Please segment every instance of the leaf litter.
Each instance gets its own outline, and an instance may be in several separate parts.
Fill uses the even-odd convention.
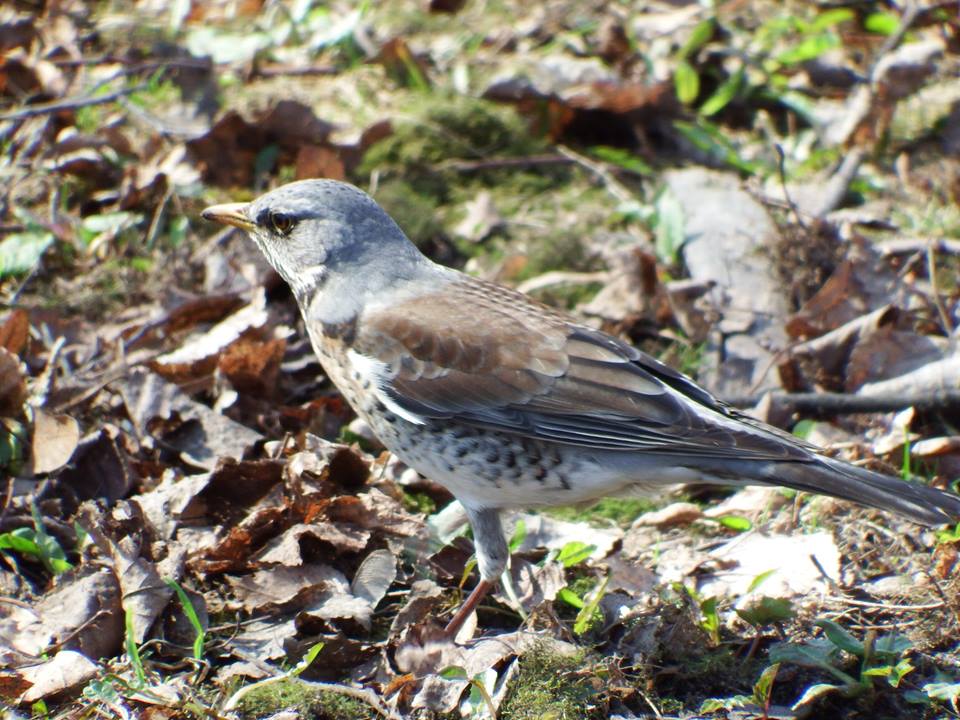
[[[108,715],[187,713],[198,682],[206,709],[231,708],[234,684],[258,679],[311,682],[391,717],[523,715],[523,679],[547,652],[552,675],[534,680],[584,717],[688,716],[711,698],[745,717],[797,717],[809,707],[852,708],[823,687],[849,668],[814,643],[862,654],[828,623],[900,649],[890,665],[862,661],[863,677],[842,691],[879,712],[935,714],[956,705],[956,532],[928,531],[837,503],[748,489],[720,498],[689,487],[682,502],[635,506],[627,520],[604,521],[603,503],[584,520],[518,513],[507,523],[515,543],[509,579],[465,629],[463,646],[436,646],[437,623],[474,580],[463,574],[473,551],[446,491],[383,458],[321,375],[292,301],[254,248],[235,232],[212,235],[191,220],[209,199],[244,199],[279,181],[318,175],[368,186],[400,220],[405,206],[432,220],[407,229],[423,249],[443,261],[522,286],[654,351],[730,400],[788,428],[792,426],[844,456],[947,486],[960,465],[956,432],[957,255],[955,105],[917,100],[956,97],[956,21],[937,8],[809,11],[756,1],[717,15],[702,5],[591,9],[564,2],[513,7],[508,22],[482,3],[332,5],[122,4],[109,17],[69,1],[60,9],[15,5],[0,11],[0,135],[5,147],[0,255],[0,464],[7,478],[0,520],[0,695],[24,707],[40,701],[62,713],[87,704]],[[790,394],[842,394],[849,407],[797,412]],[[480,96],[461,119],[441,95]],[[771,676],[760,663],[779,642],[781,665]],[[127,31],[142,24],[168,29],[164,40]],[[888,413],[857,412],[866,398],[888,402]],[[601,673],[576,653],[586,646],[605,665]],[[789,665],[797,657],[816,657],[813,671]],[[612,508],[627,514],[632,499],[615,499]],[[555,712],[524,699],[534,715]],[[569,224],[570,243],[554,231]]]

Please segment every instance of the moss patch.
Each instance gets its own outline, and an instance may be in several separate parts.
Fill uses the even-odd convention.
[[[365,703],[347,695],[319,689],[299,680],[293,678],[265,684],[252,690],[241,699],[236,709],[240,717],[246,719],[264,718],[284,710],[295,710],[301,717],[316,720],[372,720],[378,716],[374,710]]]
[[[522,119],[512,110],[486,101],[462,97],[432,98],[423,111],[415,111],[407,120],[399,122],[391,135],[370,149],[364,158],[361,171],[388,168],[407,168],[428,164],[437,164],[454,158],[465,159],[477,159],[498,155],[516,155],[532,152],[541,145],[530,138]]]
[[[546,509],[544,513],[559,519],[575,522],[582,521],[610,520],[622,526],[627,526],[640,515],[658,507],[659,503],[647,498],[605,498],[590,506],[552,508]]]
[[[603,691],[603,685],[597,676],[589,672],[587,652],[583,651],[570,655],[563,655],[553,652],[544,644],[519,658],[519,673],[512,682],[499,713],[500,720],[589,720],[607,717],[607,699]]]

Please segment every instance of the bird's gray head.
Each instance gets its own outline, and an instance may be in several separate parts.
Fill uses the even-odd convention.
[[[425,260],[386,212],[368,195],[352,185],[336,181],[315,179],[290,183],[265,194],[250,203],[233,203],[209,207],[201,213],[204,218],[239,227],[247,231],[274,267],[288,283],[301,303],[331,278],[340,277],[345,284],[356,283],[358,292],[372,278],[402,278],[406,273]]]

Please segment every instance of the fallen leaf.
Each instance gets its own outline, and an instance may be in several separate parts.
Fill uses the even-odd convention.
[[[268,543],[263,552],[257,556],[257,562],[266,565],[283,565],[292,567],[302,565],[304,560],[301,550],[302,543],[304,539],[325,543],[331,546],[335,554],[362,552],[366,548],[371,536],[369,531],[358,528],[327,523],[298,524],[289,528],[279,537]]]
[[[151,435],[148,427],[155,418],[163,423],[176,419],[170,426],[158,428],[159,434],[165,442],[181,451],[187,461],[199,468],[213,469],[222,458],[239,458],[262,437],[259,433],[191,399],[174,384],[165,381],[159,376],[142,369],[135,369],[122,379],[114,383],[121,393],[129,415],[143,436]]]
[[[560,563],[552,562],[540,566],[515,557],[511,559],[510,575],[516,595],[516,602],[502,587],[493,595],[496,600],[516,610],[521,610],[530,613],[545,603],[555,599],[559,590],[567,585],[564,569]]]
[[[227,580],[233,589],[236,597],[247,612],[272,612],[301,605],[317,594],[331,588],[340,588],[343,595],[348,593],[349,583],[341,572],[327,565],[313,564],[300,567],[291,567],[279,566],[260,570],[250,575],[242,576],[227,576]]]
[[[263,288],[259,288],[255,298],[252,302],[210,328],[194,336],[175,351],[160,356],[151,364],[151,368],[168,380],[183,382],[212,374],[222,353],[248,333],[266,326],[269,320]]]
[[[130,467],[127,449],[124,444],[124,434],[114,425],[105,422],[99,429],[80,440],[71,458],[71,463],[57,474],[56,482],[70,488],[70,492],[79,500],[100,499],[111,505],[116,501],[127,496],[138,476]]]
[[[164,576],[177,579],[181,576],[185,550],[175,545],[167,545],[167,551],[160,561],[154,561],[149,554],[159,552],[160,548],[150,543],[152,533],[136,505],[126,502],[118,502],[105,516],[91,501],[81,507],[79,520],[101,550],[111,560],[113,572],[122,590],[123,610],[132,627],[133,639],[141,644],[175,592],[163,580]]]
[[[295,179],[326,178],[337,180],[346,180],[346,169],[344,163],[339,154],[335,149],[329,147],[314,145],[303,145],[297,152],[295,163]]]
[[[24,633],[43,643],[38,650],[47,650],[50,645],[63,645],[65,649],[76,650],[93,659],[112,657],[120,650],[123,637],[123,614],[120,602],[120,587],[112,572],[107,569],[88,566],[64,577],[59,585],[39,599],[34,608],[39,620],[39,631],[24,629]],[[20,636],[18,644],[24,639]]]
[[[21,369],[21,365],[18,357],[5,348],[0,347],[0,416],[12,417],[18,415],[27,397],[27,390],[25,378]]]
[[[78,445],[80,437],[79,425],[75,419],[67,415],[55,415],[40,409],[34,409],[33,433],[31,442],[32,456],[32,474],[41,474],[53,472],[69,462]]]
[[[687,525],[701,518],[704,514],[700,507],[693,503],[677,502],[669,505],[659,510],[647,512],[638,517],[634,524],[642,526],[651,526],[659,528],[667,528],[682,525]]]
[[[0,326],[0,346],[15,355],[19,355],[25,347],[29,336],[29,314],[23,309],[14,309],[7,317]]]
[[[286,347],[286,341],[282,339],[271,339],[264,341],[248,337],[242,337],[225,348],[220,355],[217,368],[230,382],[234,389],[245,394],[269,399],[274,396],[281,364]]]
[[[397,577],[396,558],[389,550],[381,549],[372,552],[365,558],[357,570],[351,583],[351,592],[356,596],[365,600],[371,608],[375,608]]]
[[[840,552],[831,533],[822,531],[816,533],[787,535],[765,535],[758,532],[749,532],[739,535],[708,554],[709,558],[720,562],[720,569],[699,580],[698,591],[704,596],[744,598],[754,589],[763,594],[772,597],[802,596],[827,590],[829,586],[811,557],[815,557],[829,578],[837,581],[840,576]],[[769,573],[757,587],[753,587],[756,579]]]
[[[80,653],[72,650],[61,650],[52,658],[38,665],[26,667],[20,670],[22,677],[33,685],[20,698],[21,703],[33,703],[39,700],[57,697],[77,689],[91,680],[101,671],[98,665]]]
[[[287,657],[287,645],[297,634],[297,629],[293,618],[278,619],[274,618],[260,620],[255,620],[243,624],[242,628],[238,634],[232,638],[231,645],[239,656],[264,661]]]

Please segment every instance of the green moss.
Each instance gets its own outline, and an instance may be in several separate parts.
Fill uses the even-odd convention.
[[[362,169],[368,172],[373,169],[388,167],[403,167],[439,163],[453,158],[476,159],[502,154],[515,155],[531,151],[537,145],[530,138],[521,118],[511,109],[482,100],[460,96],[433,100],[410,120],[398,124],[393,134],[371,148],[365,156]]]
[[[314,720],[372,720],[378,716],[371,707],[359,700],[347,695],[319,689],[297,679],[291,678],[276,682],[266,683],[252,690],[241,699],[236,709],[240,717],[246,719],[263,718],[284,710],[295,710],[302,717]]]
[[[515,280],[521,281],[538,276],[549,271],[560,270],[582,271],[590,269],[590,264],[582,234],[578,232],[560,232],[541,237],[540,242],[532,243],[527,253],[527,264]]]
[[[545,645],[540,645],[519,659],[519,671],[509,688],[499,713],[500,720],[589,720],[607,717],[607,700],[600,688],[605,687],[589,670],[587,653],[582,651],[570,656],[554,653]]]
[[[474,98],[460,97],[435,97],[426,103],[418,95],[417,103],[405,120],[398,121],[392,134],[368,150],[358,171],[363,177],[377,171],[390,177],[401,177],[420,195],[431,198],[438,203],[450,202],[455,187],[493,186],[503,178],[517,174],[516,168],[493,168],[468,171],[450,165],[451,161],[488,159],[492,157],[521,156],[541,151],[543,144],[531,138],[524,121],[513,109]]]
[[[426,493],[420,492],[412,492],[404,490],[403,492],[402,501],[405,509],[412,512],[419,512],[428,515],[435,513],[437,509],[437,505],[434,499]]]
[[[554,508],[544,511],[548,514],[559,519],[571,521],[595,521],[599,519],[611,520],[622,526],[628,525],[640,515],[658,507],[658,503],[648,498],[605,498],[590,506]]]
[[[444,234],[437,212],[437,198],[419,191],[410,183],[400,178],[393,178],[382,183],[377,189],[376,200],[391,216],[412,241],[424,252]]]

